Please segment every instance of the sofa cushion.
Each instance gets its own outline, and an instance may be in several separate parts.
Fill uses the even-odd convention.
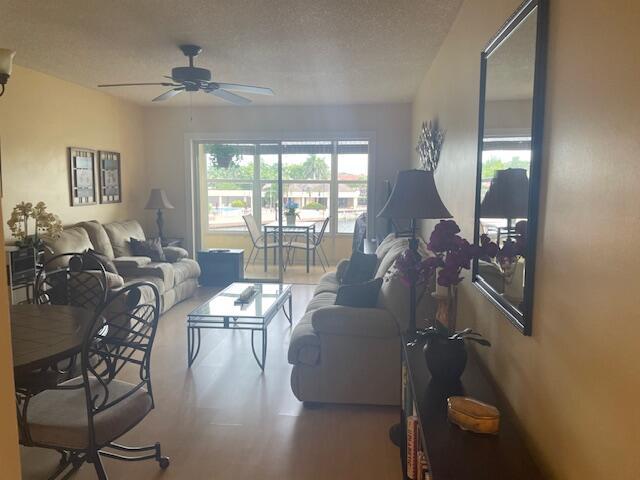
[[[54,239],[47,237],[42,237],[46,246],[44,254],[44,261],[48,262],[55,256],[66,253],[83,253],[89,249],[94,249],[87,232],[84,228],[78,227],[70,227],[63,230],[58,238]],[[52,263],[47,265],[47,269],[55,269],[65,267],[68,263],[69,257],[58,259]]]
[[[118,257],[113,260],[114,263],[119,272],[125,272],[125,276],[128,270],[137,268],[145,265],[151,263],[151,259],[149,257],[135,256],[124,256],[122,257]]]
[[[107,272],[117,274],[118,272],[116,267],[112,260],[105,256],[99,253],[92,249],[88,249],[82,256],[84,269],[89,270],[100,270],[100,265]]]
[[[345,271],[340,280],[340,284],[359,284],[371,280],[376,272],[378,260],[377,256],[374,254],[365,254],[358,251],[354,251],[351,256],[349,263]]]
[[[328,272],[321,277],[317,286],[314,292],[314,296],[326,292],[333,293],[337,293],[340,286],[338,282],[337,276],[337,272]]]
[[[335,304],[338,305],[359,308],[373,308],[377,306],[378,297],[383,280],[381,277],[373,280],[359,284],[345,285],[341,286],[338,292],[335,300]]]
[[[84,228],[87,232],[95,251],[111,259],[114,259],[114,252],[108,235],[101,223],[94,220],[77,223],[76,226]]]
[[[137,276],[138,275],[146,277],[155,277],[160,278],[163,282],[166,290],[172,289],[175,283],[174,270],[173,265],[165,262],[152,262],[145,265],[138,267],[132,274]]]
[[[309,303],[306,308],[306,312],[311,312],[319,308],[326,306],[334,305],[337,294],[329,292],[324,292],[314,296],[314,297]]]
[[[192,259],[185,258],[177,262],[170,264],[174,271],[174,284],[178,285],[188,279],[196,279],[200,277],[201,271],[198,262]]]
[[[399,336],[399,330],[395,319],[389,312],[384,309],[378,308],[370,308],[366,309],[340,306],[335,305],[315,310],[312,314],[312,324],[316,332],[322,334],[362,337],[385,338],[392,338]]]
[[[154,262],[165,262],[166,260],[160,239],[156,238],[145,240],[139,240],[131,236],[129,246],[134,256],[145,256],[150,258]]]
[[[168,247],[164,247],[163,250],[165,257],[166,261],[170,263],[174,263],[179,261],[182,259],[190,257],[188,251],[183,248],[174,246],[170,246]]]
[[[131,283],[144,282],[148,282],[154,284],[158,290],[159,295],[163,295],[167,289],[162,279],[154,276],[149,276],[138,275],[134,276],[124,276],[125,286]],[[151,293],[151,289],[144,289],[147,290]]]
[[[288,359],[289,363],[294,365],[301,364],[312,366],[318,365],[320,358],[320,339],[313,327],[312,322],[312,313],[306,313],[300,320],[292,332],[288,352]]]
[[[128,220],[130,221],[118,222],[114,222],[104,225],[104,228],[108,236],[112,246],[115,257],[129,256],[133,256],[129,243],[131,238],[135,238],[139,240],[145,240],[146,237],[142,228],[138,222],[134,220]]]

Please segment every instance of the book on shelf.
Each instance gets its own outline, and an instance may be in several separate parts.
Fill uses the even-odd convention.
[[[418,423],[417,416],[412,415],[407,418],[407,477],[412,480],[417,480],[418,462],[418,446],[419,440]]]

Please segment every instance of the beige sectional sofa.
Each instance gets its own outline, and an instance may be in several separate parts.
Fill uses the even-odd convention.
[[[129,244],[131,238],[145,240],[145,234],[139,222],[132,220],[120,222],[113,222],[104,225],[96,221],[81,222],[72,227],[65,228],[60,237],[56,239],[45,239],[45,261],[61,253],[79,253],[91,249],[111,259],[125,282],[138,281],[148,281],[156,285],[161,296],[161,308],[164,313],[177,303],[192,296],[197,289],[200,270],[198,263],[192,259],[183,258],[173,263],[165,262],[153,262],[147,257],[133,256]]]
[[[387,405],[399,405],[401,400],[400,334],[408,327],[409,305],[409,289],[396,277],[391,275],[396,258],[408,247],[408,238],[397,238],[392,234],[383,241],[376,251],[378,267],[375,277],[385,277],[379,296],[378,308],[357,308],[334,305],[339,286],[337,274],[346,268],[348,260],[342,260],[338,265],[338,271],[324,274],[304,315],[293,330],[288,352],[288,360],[293,366],[291,377],[291,386],[296,398],[306,402]],[[423,319],[434,313],[435,303],[430,293],[434,290],[431,285],[419,300],[417,320],[419,326],[424,323]],[[420,251],[423,257],[429,255],[424,242],[420,241]]]

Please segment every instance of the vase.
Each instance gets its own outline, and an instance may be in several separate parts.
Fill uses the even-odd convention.
[[[296,221],[296,214],[287,214],[285,215],[286,219],[286,225],[292,226],[295,225]]]
[[[451,383],[459,380],[466,366],[467,360],[467,354],[464,339],[452,339],[435,336],[432,336],[424,347],[424,351],[427,365],[434,379],[441,382]]]

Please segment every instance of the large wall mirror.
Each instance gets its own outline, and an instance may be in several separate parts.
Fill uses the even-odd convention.
[[[543,122],[547,7],[546,0],[526,0],[490,42],[481,55],[480,103],[475,222],[475,241],[479,241],[481,235],[486,234],[501,247],[497,257],[475,260],[472,281],[505,315],[525,335],[531,335],[533,289]]]

